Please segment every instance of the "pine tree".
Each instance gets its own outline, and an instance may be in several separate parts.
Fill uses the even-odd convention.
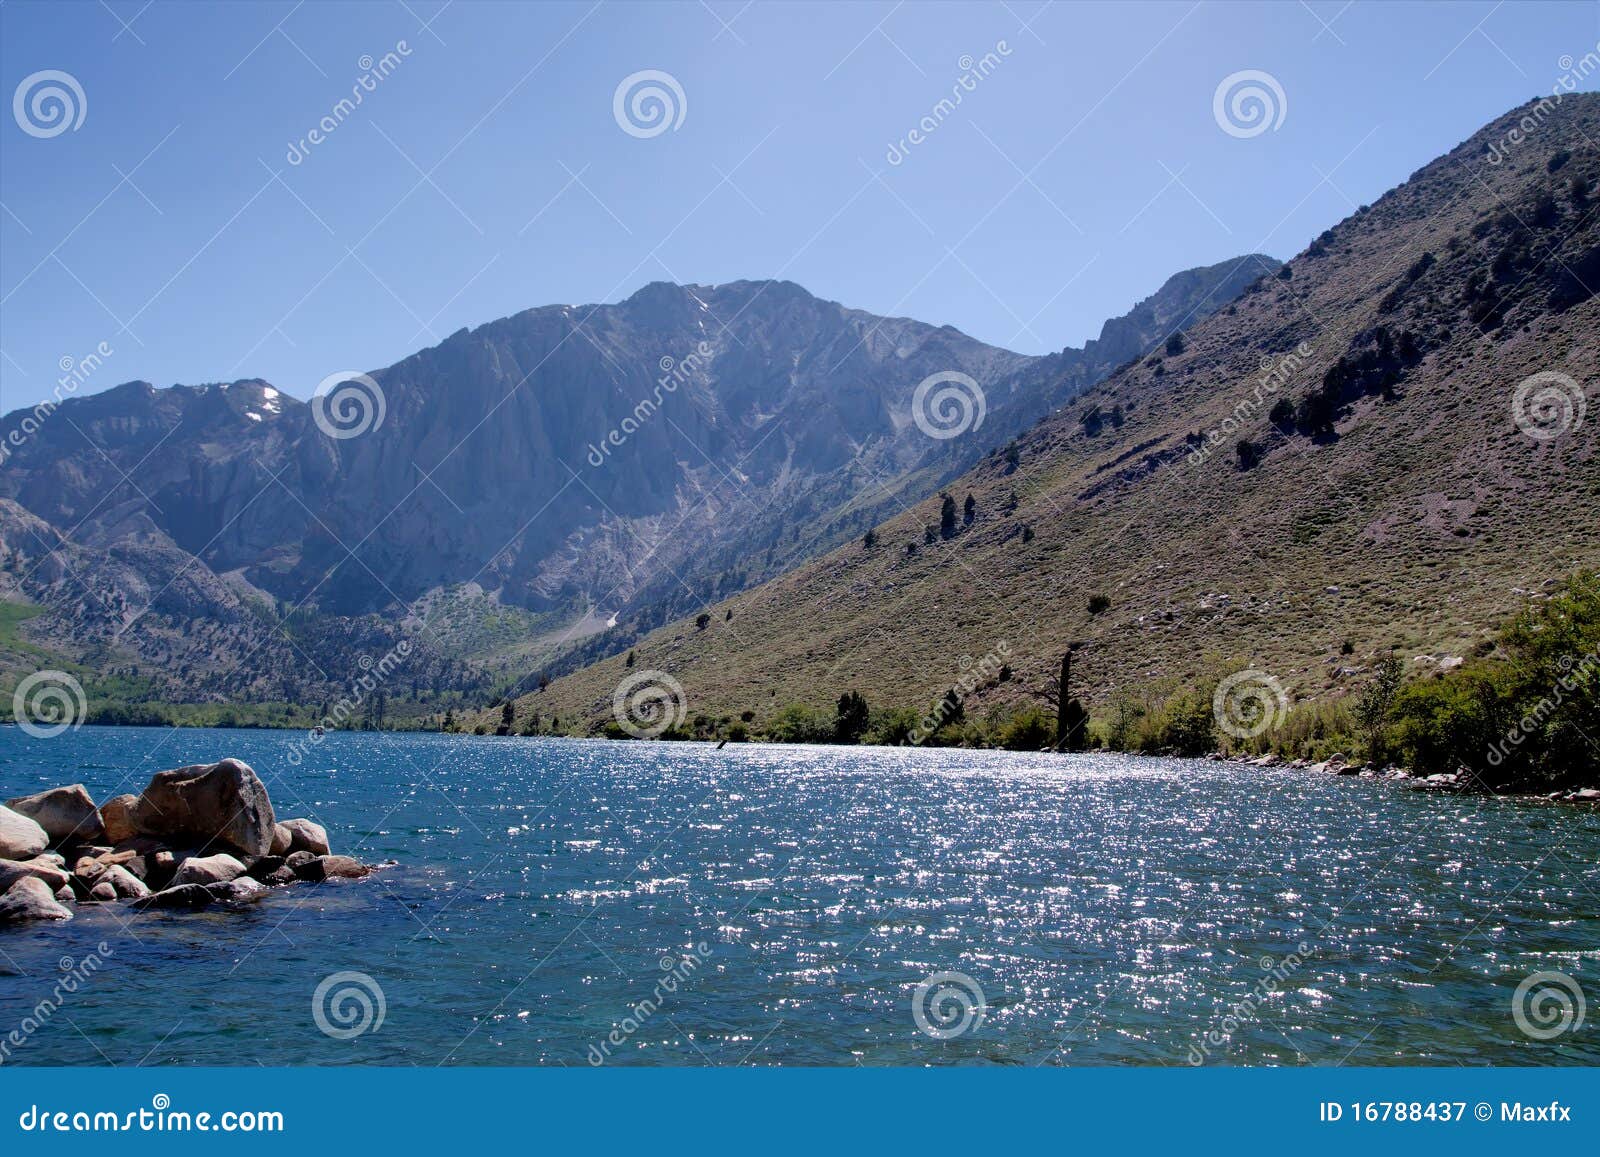
[[[856,744],[867,727],[869,716],[869,708],[863,696],[854,691],[847,691],[838,699],[834,729],[835,742],[846,744]]]
[[[956,502],[948,493],[942,496],[939,536],[947,540],[954,536],[956,532]]]

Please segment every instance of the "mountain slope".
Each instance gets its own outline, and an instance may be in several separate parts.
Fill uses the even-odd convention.
[[[1297,698],[1318,698],[1360,683],[1372,657],[1396,647],[1413,670],[1431,670],[1483,644],[1491,627],[1558,576],[1600,561],[1600,472],[1594,390],[1600,362],[1600,95],[1534,103],[1509,113],[1321,237],[1282,271],[1188,332],[1172,349],[1127,368],[1027,433],[1013,457],[993,455],[946,489],[959,507],[971,493],[976,518],[945,536],[937,498],[881,525],[874,548],[857,542],[713,609],[705,626],[679,621],[640,640],[630,661],[636,672],[662,670],[682,685],[690,714],[767,721],[788,702],[829,708],[844,690],[860,690],[875,705],[927,709],[985,656],[1004,654],[1007,680],[988,670],[966,702],[968,713],[1002,708],[1036,694],[1069,644],[1086,644],[1074,680],[1094,705],[1227,664],[1269,671]],[[614,657],[523,699],[515,711],[601,725],[629,668]]]
[[[161,390],[140,382],[0,420],[0,531],[10,540],[15,596],[47,607],[23,632],[97,667],[146,665],[223,677],[206,694],[322,696],[337,688],[354,654],[312,664],[311,686],[279,686],[284,664],[328,637],[391,644],[397,630],[420,631],[437,657],[529,667],[590,635],[598,648],[621,645],[632,633],[776,574],[846,538],[976,462],[982,443],[928,437],[910,413],[918,383],[954,371],[982,383],[989,405],[981,436],[1001,442],[1164,336],[1176,319],[1211,313],[1276,261],[1253,256],[1179,275],[1084,348],[1035,359],[987,346],[950,329],[843,308],[785,282],[740,282],[714,287],[652,284],[618,305],[538,308],[458,334],[377,373],[365,410],[302,403],[257,380]],[[165,680],[162,694],[182,694],[182,678]],[[56,564],[74,550],[70,583]]]

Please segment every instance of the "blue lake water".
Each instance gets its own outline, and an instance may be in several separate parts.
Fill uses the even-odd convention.
[[[668,744],[334,733],[298,768],[286,756],[304,733],[86,728],[44,741],[0,730],[0,797],[83,781],[98,799],[141,788],[155,770],[236,755],[265,779],[280,817],[307,816],[326,826],[335,850],[399,864],[368,880],[281,889],[244,911],[168,914],[81,905],[71,923],[0,931],[0,1041],[51,994],[63,967],[107,946],[100,968],[9,1050],[9,1064],[868,1064],[1600,1064],[1600,813],[1540,801],[1445,797],[1382,782],[1191,761],[894,749]],[[1563,973],[1589,998],[1586,1021],[1546,1040],[1527,1034],[1513,1014],[1519,983],[1539,972]]]

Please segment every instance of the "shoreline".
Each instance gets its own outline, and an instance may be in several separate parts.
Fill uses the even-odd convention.
[[[600,733],[585,735],[500,735],[418,728],[358,728],[324,732],[324,736],[335,734],[447,735],[462,740],[526,739],[629,744],[650,743],[721,748],[731,741],[745,746],[850,748],[981,751],[1060,756],[1114,756],[1144,759],[1177,759],[1231,764],[1271,770],[1300,771],[1346,778],[1376,779],[1407,784],[1412,790],[1600,806],[1600,785],[1551,791],[1523,790],[1497,790],[1479,782],[1470,769],[1462,768],[1456,772],[1421,775],[1395,765],[1376,767],[1368,763],[1349,761],[1337,754],[1324,761],[1285,757],[1272,752],[1254,755],[1216,750],[1201,755],[1088,748],[1071,752],[1046,748],[1031,752],[991,746],[861,743],[797,743],[761,738],[734,741],[696,738],[646,740],[616,737]],[[250,724],[222,727],[169,723],[84,723],[78,726],[101,728],[135,727],[148,728],[168,727],[200,731],[312,732],[307,728]],[[17,727],[9,721],[0,726]]]

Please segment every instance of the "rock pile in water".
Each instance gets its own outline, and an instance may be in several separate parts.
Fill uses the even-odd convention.
[[[74,904],[125,902],[138,909],[193,909],[258,901],[271,887],[365,876],[375,869],[347,856],[331,854],[325,829],[305,818],[278,822],[264,785],[249,765],[231,758],[219,762],[159,772],[140,795],[119,795],[98,806],[83,785],[75,784],[8,800],[0,809],[0,925],[72,918]]]

